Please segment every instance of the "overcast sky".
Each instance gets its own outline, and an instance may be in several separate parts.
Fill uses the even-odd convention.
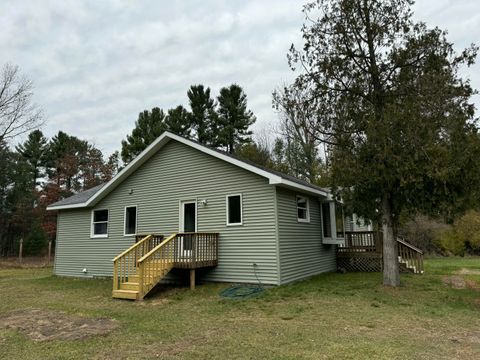
[[[292,79],[285,56],[292,42],[298,43],[303,19],[301,8],[303,1],[286,0],[224,1],[205,0],[173,1],[64,1],[36,1],[2,0],[0,4],[0,65],[8,62],[19,65],[21,69],[35,84],[35,101],[43,107],[46,123],[42,129],[49,138],[60,130],[92,142],[107,154],[119,148],[121,140],[131,131],[139,112],[157,106],[165,109],[187,103],[186,92],[190,85],[201,83],[211,87],[215,97],[220,88],[234,82],[240,84],[247,93],[249,105],[258,118],[255,130],[270,129],[278,119],[271,107],[271,94],[273,89]],[[415,17],[449,31],[449,39],[460,49],[474,42],[480,43],[480,0],[419,0],[415,6]],[[470,78],[474,87],[480,88],[480,63],[463,72]]]

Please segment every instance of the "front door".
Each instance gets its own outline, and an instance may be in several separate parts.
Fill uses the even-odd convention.
[[[196,201],[181,201],[180,216],[181,216],[180,223],[180,232],[185,233],[195,233],[197,230],[197,206]],[[184,256],[190,256],[193,246],[193,235],[186,234],[183,237],[181,242],[182,246],[182,252]]]

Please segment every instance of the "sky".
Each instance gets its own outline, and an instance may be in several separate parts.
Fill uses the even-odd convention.
[[[302,8],[304,1],[284,0],[240,0],[128,1],[112,0],[97,1],[63,0],[53,1],[1,0],[0,5],[0,66],[8,62],[19,66],[23,74],[35,82],[34,99],[43,110],[45,123],[42,128],[46,136],[51,137],[60,130],[92,142],[107,155],[120,148],[121,141],[133,128],[139,112],[158,106],[166,110],[180,104],[188,106],[186,92],[191,84],[203,84],[210,87],[215,97],[221,87],[236,83],[242,86],[247,94],[249,107],[258,118],[253,130],[259,133],[272,133],[278,123],[278,116],[272,108],[272,91],[293,79],[294,75],[288,66],[286,55],[292,43],[301,44]],[[414,7],[415,19],[449,31],[448,38],[459,51],[472,43],[480,43],[480,0],[418,0]],[[462,76],[470,78],[473,87],[480,89],[480,61],[472,67],[462,70]],[[480,108],[480,97],[475,95],[474,101]]]

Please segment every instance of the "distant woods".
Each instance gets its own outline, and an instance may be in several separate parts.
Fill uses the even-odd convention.
[[[46,207],[50,204],[75,193],[92,187],[109,180],[118,171],[119,161],[118,151],[105,158],[101,151],[92,144],[86,141],[60,131],[50,139],[46,138],[40,130],[31,131],[26,140],[11,150],[4,141],[0,143],[0,255],[6,255],[17,252],[19,238],[24,238],[26,255],[37,255],[46,245],[49,240],[54,240],[56,231],[56,217],[54,213],[46,211]]]

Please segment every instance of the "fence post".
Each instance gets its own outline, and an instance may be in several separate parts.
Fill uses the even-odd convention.
[[[51,261],[51,253],[52,245],[52,241],[50,240],[48,244],[48,265],[50,265]]]
[[[22,262],[23,250],[23,238],[20,239],[19,252],[19,262]]]

